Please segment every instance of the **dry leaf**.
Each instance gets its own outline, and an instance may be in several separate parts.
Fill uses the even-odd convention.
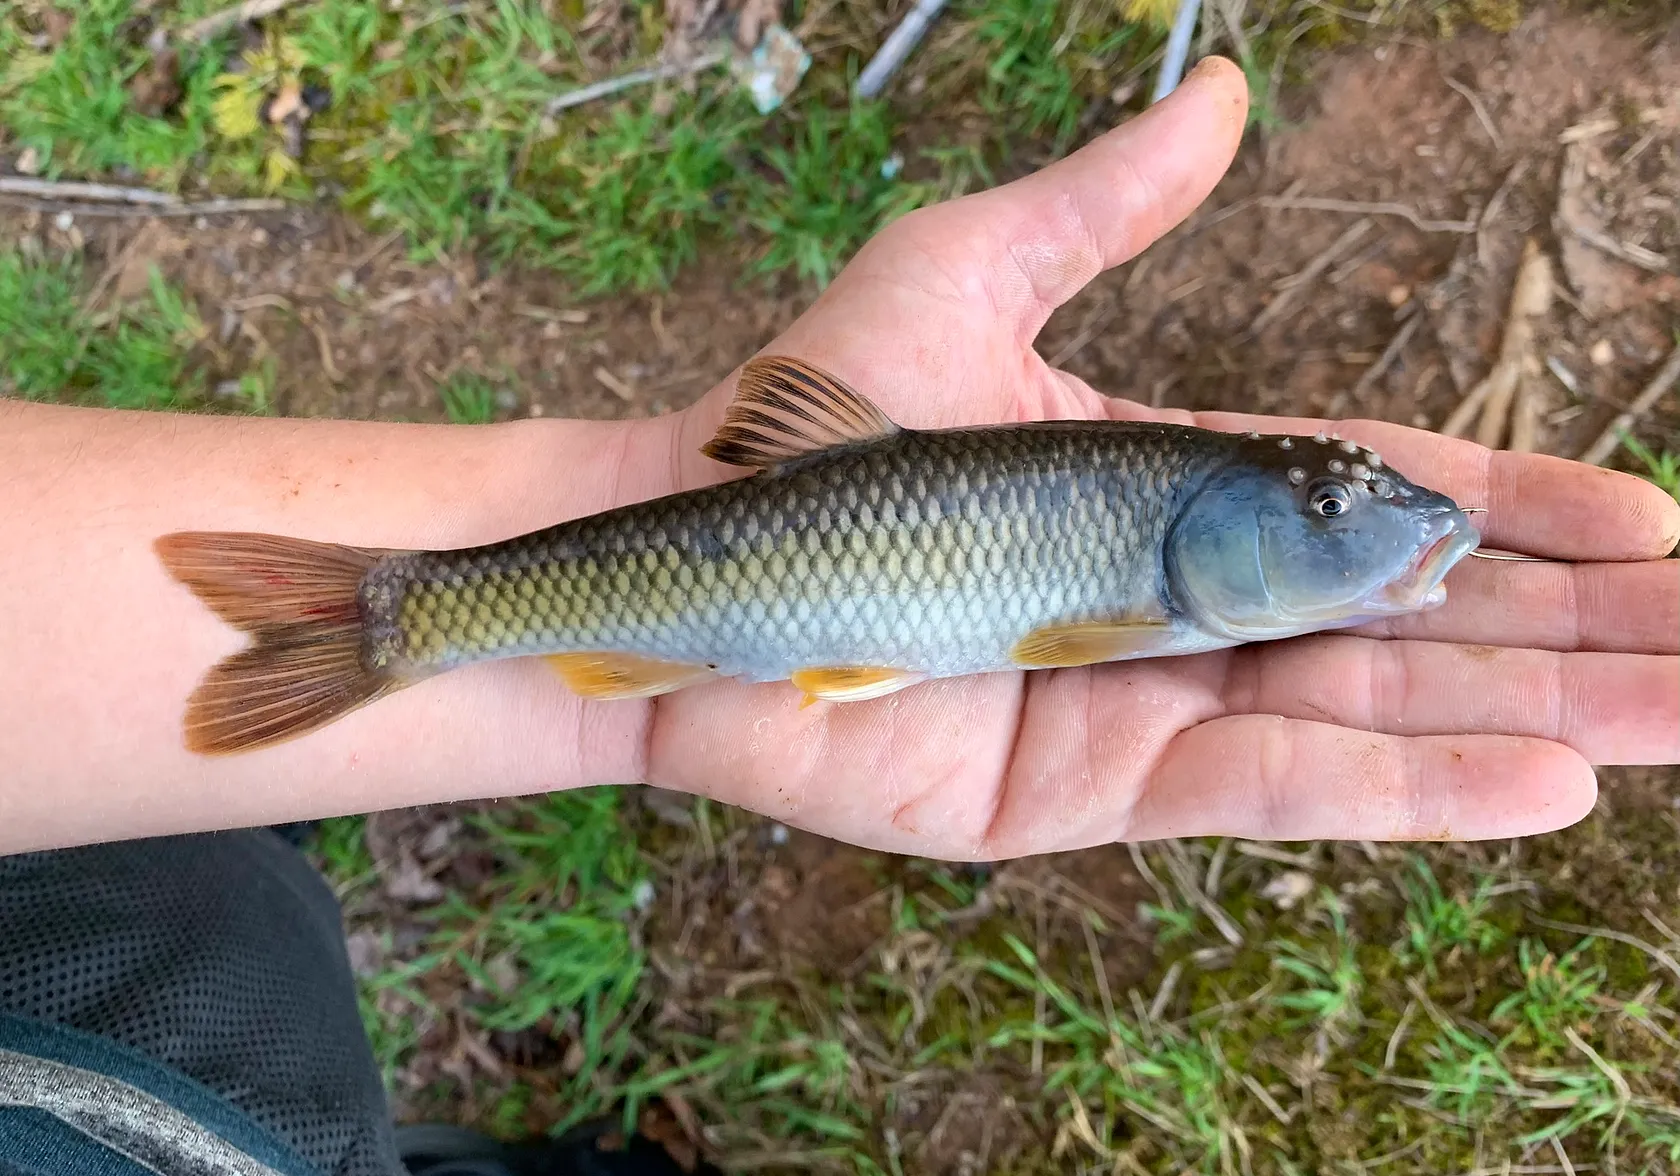
[[[75,16],[56,7],[49,6],[42,11],[41,18],[44,35],[50,47],[56,48],[66,39],[74,25]]]
[[[178,104],[184,94],[179,75],[179,55],[174,49],[166,48],[153,56],[149,64],[131,80],[128,87],[132,106],[139,113],[148,117],[157,118],[164,116]]]
[[[744,49],[751,49],[758,45],[766,28],[779,22],[781,14],[781,0],[743,0],[736,17],[735,35],[737,43]]]
[[[304,110],[304,105],[301,86],[296,81],[288,81],[282,87],[280,91],[264,110],[264,117],[269,123],[277,126],[292,116]]]

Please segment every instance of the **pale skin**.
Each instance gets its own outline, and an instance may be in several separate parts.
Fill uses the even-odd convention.
[[[482,428],[175,416],[0,403],[0,852],[288,821],[416,804],[640,781],[721,799],[849,843],[945,859],[997,859],[1131,839],[1220,834],[1271,839],[1481,839],[1540,833],[1581,819],[1597,795],[1592,765],[1680,763],[1680,561],[1662,559],[1680,538],[1680,505],[1642,480],[1547,457],[1497,453],[1396,425],[1362,421],[1329,424],[1462,504],[1483,506],[1488,545],[1568,563],[1466,563],[1451,573],[1446,607],[1367,630],[1184,658],[926,683],[878,701],[801,707],[788,684],[711,683],[649,701],[581,702],[539,661],[479,665],[431,679],[285,745],[227,759],[193,756],[181,743],[182,704],[208,666],[245,643],[162,570],[151,541],[174,530],[251,530],[370,546],[451,548],[493,541],[609,507],[740,475],[700,454],[733,390],[733,375],[687,411],[639,422],[526,421]],[[1151,411],[1047,367],[1031,344],[1051,312],[1101,271],[1133,257],[1202,202],[1234,157],[1247,94],[1233,65],[1210,61],[1169,100],[1061,162],[1017,183],[904,217],[864,248],[811,310],[765,351],[802,356],[847,380],[909,428],[1056,417],[1168,418],[1221,428],[1314,432],[1319,421]]]

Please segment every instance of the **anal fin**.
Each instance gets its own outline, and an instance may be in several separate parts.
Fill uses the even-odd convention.
[[[1052,625],[1036,629],[1020,640],[1011,650],[1011,660],[1025,668],[1062,668],[1096,664],[1149,652],[1171,633],[1171,624],[1162,618],[1120,622],[1092,621]]]
[[[584,698],[602,700],[649,698],[674,691],[716,676],[711,666],[667,661],[633,654],[614,652],[576,652],[544,655],[544,660],[557,672],[572,691]]]
[[[914,684],[925,676],[919,673],[883,667],[843,666],[839,667],[814,667],[797,670],[789,677],[792,684],[805,693],[801,709],[819,700],[840,702],[859,701],[881,697]]]

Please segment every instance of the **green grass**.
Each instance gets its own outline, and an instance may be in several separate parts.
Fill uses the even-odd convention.
[[[1623,444],[1639,463],[1644,466],[1646,477],[1680,501],[1680,454],[1666,450],[1659,452],[1654,451],[1632,435],[1624,435]]]
[[[1042,3],[1037,0],[1001,0],[966,6],[982,50],[976,57],[986,66],[979,92],[980,107],[1011,135],[1047,140],[1053,153],[1061,154],[1073,143],[1081,116],[1089,104],[1101,100],[1115,83],[1114,65],[1128,57],[1128,49],[1151,48],[1160,41],[1160,27],[1114,20],[1089,20],[1082,6]]]
[[[0,121],[11,133],[19,149],[34,148],[49,175],[88,176],[130,173],[171,188],[179,182],[195,157],[210,145],[209,91],[216,64],[209,56],[191,68],[187,83],[188,98],[176,114],[168,118],[143,117],[132,109],[126,84],[145,67],[149,55],[130,35],[129,24],[137,14],[132,0],[86,0],[73,8],[75,16],[63,41],[47,52],[32,45],[33,24],[22,4],[0,14]]]
[[[147,294],[130,305],[94,310],[84,305],[82,264],[76,254],[31,255],[0,251],[0,321],[7,324],[5,347],[0,352],[0,394],[30,399],[67,400],[123,408],[176,408],[192,405],[203,397],[203,378],[189,366],[189,354],[206,333],[193,308],[153,268]]]
[[[1159,23],[1128,19],[1126,7],[1073,0],[966,0],[942,20],[961,31],[943,58],[917,57],[928,87],[920,99],[853,104],[847,88],[869,49],[846,22],[825,22],[810,39],[823,48],[801,88],[783,108],[762,116],[721,68],[699,76],[694,87],[648,87],[549,117],[549,98],[649,57],[663,35],[661,6],[644,0],[620,20],[584,21],[582,7],[541,0],[471,0],[437,9],[318,0],[267,20],[263,43],[240,54],[236,32],[182,52],[179,103],[157,118],[136,110],[129,90],[152,66],[145,39],[156,26],[180,27],[218,6],[214,0],[86,0],[56,46],[45,42],[44,4],[15,4],[0,12],[0,124],[15,151],[33,150],[47,176],[135,181],[170,189],[328,198],[383,226],[401,228],[417,258],[465,249],[554,270],[586,294],[662,288],[706,250],[737,252],[752,273],[824,282],[873,231],[908,208],[973,187],[998,161],[1027,149],[1040,158],[1061,153],[1111,119],[1107,94],[1126,78],[1138,83],[1164,36]],[[300,160],[287,154],[280,131],[261,124],[261,104],[288,85],[321,87],[332,100],[308,125],[308,149]],[[1275,29],[1256,39],[1245,62],[1264,116],[1284,41]],[[1368,27],[1324,7],[1307,17],[1320,40]],[[1475,0],[1435,7],[1458,18],[1503,19],[1501,5]],[[1351,0],[1352,11],[1388,11],[1378,0]],[[897,155],[904,167],[889,179],[882,169]],[[1267,24],[1270,2],[1253,19]]]
[[[496,388],[488,379],[474,372],[461,371],[454,374],[440,386],[439,393],[448,419],[455,424],[484,424],[494,420]]]
[[[709,242],[739,242],[761,258],[759,272],[789,271],[821,281],[885,219],[931,195],[931,188],[880,174],[892,151],[894,123],[883,104],[855,109],[814,82],[811,97],[766,118],[718,71],[701,79],[695,93],[642,91],[552,118],[543,113],[548,99],[600,71],[599,46],[589,46],[542,0],[479,0],[418,20],[354,0],[321,0],[275,19],[265,45],[246,53],[237,75],[225,75],[232,35],[186,62],[182,105],[165,119],[143,117],[132,109],[125,86],[148,60],[135,36],[136,0],[96,0],[52,53],[34,50],[35,24],[22,8],[0,16],[0,119],[20,148],[34,148],[49,176],[128,176],[172,190],[191,185],[304,198],[324,189],[378,225],[402,228],[420,258],[465,248],[553,268],[587,293],[661,288]],[[287,82],[324,85],[333,105],[310,124],[311,148],[302,163],[287,158],[278,132],[259,123],[260,104]],[[154,18],[183,23],[204,5],[150,6]],[[641,50],[658,46],[651,25]]]
[[[426,931],[417,947],[361,985],[363,1019],[388,1083],[421,1043],[420,1024],[442,1015],[438,982],[455,996],[469,992],[458,1011],[482,1030],[515,1032],[537,1026],[568,1043],[574,1076],[549,1094],[551,1106],[564,1107],[558,1127],[608,1111],[631,1051],[630,1018],[644,966],[643,952],[633,939],[631,923],[647,899],[649,880],[634,840],[624,836],[614,789],[562,793],[499,808],[468,822],[473,845],[494,858],[496,869],[482,885],[469,891],[454,890],[417,916]],[[361,817],[322,822],[311,848],[318,863],[351,908],[378,881],[376,865],[364,846]],[[516,1085],[498,1094],[496,1106],[512,1117],[508,1104],[530,1096]]]
[[[1613,1151],[1622,1172],[1672,1173],[1680,1162],[1680,990],[1647,949],[1611,936],[1651,937],[1651,928],[1607,917],[1604,932],[1559,931],[1547,919],[1594,918],[1578,886],[1539,862],[1520,877],[1479,847],[1389,851],[1375,864],[1351,847],[1320,858],[1313,894],[1288,912],[1259,897],[1273,865],[1226,866],[1218,900],[1244,941],[1234,948],[1185,893],[1158,906],[1193,911],[1135,988],[1119,990],[1093,954],[1111,928],[1078,903],[1044,923],[1029,893],[996,883],[992,913],[968,919],[986,884],[938,863],[875,857],[887,913],[860,972],[846,979],[800,960],[673,991],[669,972],[648,968],[643,941],[689,972],[640,908],[681,877],[693,888],[753,843],[754,818],[697,802],[692,835],[625,824],[612,789],[498,806],[464,850],[487,847],[501,863],[494,879],[425,910],[425,941],[364,984],[364,1007],[380,1056],[394,1075],[416,1055],[416,1024],[449,1013],[438,994],[461,993],[467,1023],[485,1030],[539,1027],[573,1057],[461,1091],[444,1083],[426,1097],[507,1134],[616,1111],[628,1121],[661,1093],[680,1094],[734,1156],[783,1171],[910,1172],[930,1120],[903,1117],[918,1089],[951,1090],[985,1075],[1000,1129],[994,1172],[1349,1173],[1376,1156],[1404,1154],[1392,1171],[1443,1172],[1556,1163],[1555,1139],[1581,1171]],[[1589,870],[1613,841],[1640,861],[1646,850],[1596,817],[1541,851]],[[317,852],[353,888],[372,876],[351,824],[332,824]],[[1211,840],[1150,849],[1155,876],[1203,876],[1220,844]]]
[[[146,293],[122,302],[108,291],[97,300],[80,253],[44,250],[33,237],[17,247],[0,251],[0,322],[5,324],[4,346],[0,348],[0,395],[125,409],[271,411],[275,371],[272,359],[232,379],[212,398],[207,393],[207,328],[187,295],[150,267]]]

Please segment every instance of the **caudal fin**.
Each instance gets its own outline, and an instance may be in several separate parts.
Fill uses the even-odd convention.
[[[253,645],[215,665],[188,700],[184,726],[187,748],[202,755],[223,755],[253,750],[304,735],[408,683],[385,670],[364,665],[359,586],[382,552],[260,534],[195,532],[164,535],[153,544],[165,567],[225,621],[253,635]]]

